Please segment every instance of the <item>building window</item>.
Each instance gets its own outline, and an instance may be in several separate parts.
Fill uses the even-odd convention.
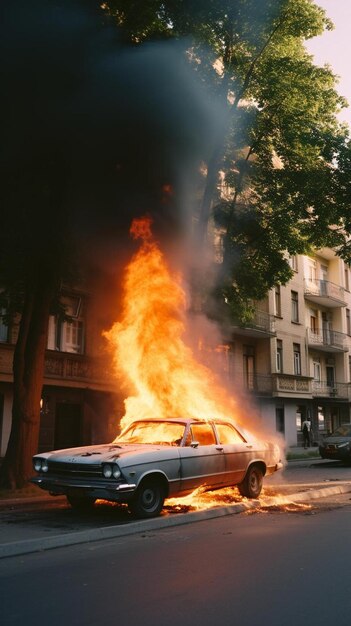
[[[310,328],[312,333],[316,333],[317,331],[318,324],[317,321],[317,317],[315,313],[314,311],[312,315],[310,315]]]
[[[277,340],[276,362],[276,369],[278,373],[282,373],[283,371],[283,345],[282,340]]]
[[[83,352],[83,322],[78,320],[74,320],[72,321],[63,323],[61,329],[61,350],[65,352],[75,353],[80,354]]]
[[[255,360],[254,353],[254,346],[243,346],[244,351],[243,356],[243,369],[244,383],[247,389],[252,390],[254,389]]]
[[[84,354],[84,325],[82,320],[61,321],[55,316],[50,316],[49,320],[48,339],[47,348],[50,350],[80,354]]]
[[[291,291],[291,321],[295,323],[299,323],[299,316],[298,297],[298,293],[295,291]]]
[[[345,265],[344,270],[345,284],[345,288],[348,292],[350,290],[349,287],[349,268]]]
[[[351,382],[351,356],[349,356],[349,382]]]
[[[319,361],[314,361],[313,364],[313,375],[314,381],[320,383],[321,379],[321,366]]]
[[[296,255],[292,255],[290,256],[289,257],[289,264],[292,270],[296,272],[298,271],[297,258],[297,256]]]
[[[281,317],[281,290],[279,285],[278,284],[275,288],[275,315],[279,317]]]
[[[350,309],[346,309],[346,331],[348,335],[351,335],[351,318],[350,313],[351,315]]]
[[[301,375],[301,354],[300,345],[294,343],[293,346],[294,369],[294,374],[297,375]]]
[[[308,276],[309,280],[313,282],[315,281],[317,276],[316,263],[314,260],[310,259],[309,261],[308,272]]]
[[[283,434],[285,433],[285,425],[284,408],[282,407],[276,407],[276,431]]]
[[[84,342],[84,321],[79,318],[81,307],[81,298],[78,297],[62,296],[61,301],[64,306],[68,319],[62,319],[58,316],[51,315],[49,319],[47,349],[78,354],[83,354],[85,349]]]
[[[320,270],[321,281],[320,282],[320,294],[323,295],[327,295],[328,291],[327,287],[328,279],[328,266],[324,265],[321,265]]]

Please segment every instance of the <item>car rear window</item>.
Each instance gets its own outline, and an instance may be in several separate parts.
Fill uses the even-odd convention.
[[[201,424],[192,424],[191,428],[192,438],[193,441],[197,441],[201,445],[208,445],[215,444],[216,442],[213,430],[211,425],[206,423]]]
[[[220,443],[227,444],[241,443],[245,440],[243,438],[235,428],[229,424],[216,424],[216,428],[219,438]]]
[[[350,424],[343,424],[345,425],[340,425],[334,432],[332,436],[338,436],[351,437],[351,428]]]

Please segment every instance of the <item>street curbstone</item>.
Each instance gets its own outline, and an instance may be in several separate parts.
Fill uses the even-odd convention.
[[[265,496],[264,501],[258,500],[249,500],[231,505],[221,506],[212,508],[173,515],[163,516],[146,520],[137,521],[122,525],[102,527],[47,537],[43,537],[0,544],[0,558],[4,558],[23,555],[36,552],[40,552],[52,549],[116,538],[168,528],[240,513],[252,509],[296,502],[306,502],[320,498],[351,492],[351,482],[344,483],[318,489],[310,489],[283,496]]]

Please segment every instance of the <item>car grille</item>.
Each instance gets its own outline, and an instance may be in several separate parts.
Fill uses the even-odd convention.
[[[85,477],[102,477],[102,470],[101,465],[91,464],[69,463],[53,461],[49,461],[48,466],[49,468],[48,473],[54,474],[58,476]]]

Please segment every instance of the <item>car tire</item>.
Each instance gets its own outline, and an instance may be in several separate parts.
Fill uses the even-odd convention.
[[[93,498],[82,496],[67,495],[66,498],[72,508],[76,510],[84,511],[88,511],[93,509],[96,500]]]
[[[251,465],[247,471],[246,475],[243,481],[238,486],[239,491],[241,495],[250,498],[257,498],[260,494],[262,489],[263,481],[263,472],[261,468],[257,465]]]
[[[165,488],[162,480],[155,478],[150,478],[148,479],[144,479],[138,488],[133,499],[129,504],[129,509],[135,518],[149,518],[158,516],[162,510],[165,498]]]

